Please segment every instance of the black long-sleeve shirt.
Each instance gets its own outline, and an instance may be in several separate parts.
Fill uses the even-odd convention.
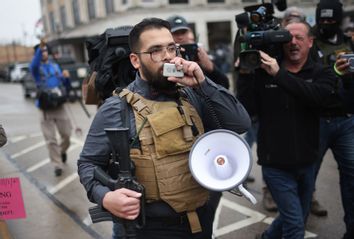
[[[319,134],[319,113],[321,108],[326,107],[329,97],[333,93],[336,81],[336,77],[331,69],[320,64],[315,63],[309,58],[302,69],[297,73],[291,73],[282,67],[274,78],[261,69],[257,70],[256,74],[248,75],[240,75],[238,83],[238,97],[250,114],[252,116],[258,116],[259,122],[258,143],[257,147],[258,159],[258,164],[266,166],[270,166],[278,168],[292,168],[301,167],[312,163],[319,158],[317,157]]]

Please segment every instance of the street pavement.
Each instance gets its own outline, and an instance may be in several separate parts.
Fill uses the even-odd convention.
[[[92,224],[88,214],[88,208],[94,205],[88,201],[86,194],[78,179],[76,163],[92,119],[87,117],[78,103],[69,103],[67,109],[70,115],[75,129],[82,129],[83,135],[73,134],[71,147],[68,152],[68,162],[61,177],[54,177],[53,166],[49,163],[48,154],[39,126],[38,118],[39,112],[35,107],[32,100],[24,100],[19,84],[0,84],[0,122],[7,132],[9,141],[0,151],[0,178],[16,177],[20,178],[25,207],[27,215],[25,219],[16,219],[7,221],[8,228],[13,238],[109,238],[111,234],[111,222]],[[260,167],[254,161],[251,175],[255,177],[256,181],[248,184],[248,188],[258,201],[255,206],[244,198],[235,196],[224,191],[214,222],[214,237],[218,239],[250,239],[265,229],[275,217],[277,213],[269,213],[262,208],[262,184]],[[337,166],[331,153],[328,153],[321,169],[317,186],[317,196],[329,211],[328,217],[321,218],[310,215],[307,226],[306,238],[334,239],[340,238],[344,231],[343,216],[339,191],[339,183]],[[93,116],[96,110],[95,106],[87,106],[88,110]],[[255,147],[253,147],[253,154],[255,157]]]

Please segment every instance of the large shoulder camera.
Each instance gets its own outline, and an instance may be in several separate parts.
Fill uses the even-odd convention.
[[[276,58],[280,58],[282,51],[280,45],[291,41],[292,37],[290,33],[286,30],[281,30],[279,20],[273,16],[274,12],[273,3],[262,3],[262,4],[245,7],[245,12],[234,16],[239,30],[235,40],[235,52],[239,52],[240,67],[243,69],[253,70],[259,67],[261,63],[259,49]],[[279,10],[286,10],[286,4],[285,0],[280,0],[278,1],[273,1]]]

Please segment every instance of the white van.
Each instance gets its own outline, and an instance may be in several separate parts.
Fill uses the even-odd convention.
[[[27,72],[29,72],[29,63],[18,63],[14,64],[13,68],[10,72],[10,78],[11,82],[20,82]]]

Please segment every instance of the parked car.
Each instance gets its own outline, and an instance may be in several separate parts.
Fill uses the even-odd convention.
[[[20,82],[25,75],[29,72],[29,63],[15,63],[10,69],[10,81],[13,82]]]
[[[23,76],[21,83],[22,81],[22,86],[25,99],[26,98],[35,98],[36,94],[37,94],[37,90],[36,86],[35,81],[31,73],[29,72],[27,72],[24,77]]]
[[[9,72],[8,74],[8,68],[6,67],[4,67],[0,69],[0,80],[1,82],[5,82],[8,81],[8,76]]]
[[[72,57],[68,56],[63,56],[55,60],[56,61],[62,70],[68,70],[70,74],[70,75],[72,90],[70,93],[70,100],[74,100],[82,96],[81,88],[83,80],[85,79],[88,73],[89,68],[88,64],[84,63],[77,63]]]

